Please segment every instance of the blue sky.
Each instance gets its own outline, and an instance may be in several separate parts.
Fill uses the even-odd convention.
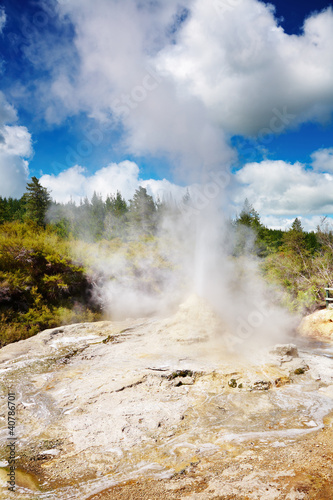
[[[329,193],[319,197],[324,185],[333,184],[333,67],[333,14],[328,1],[271,2],[275,7],[253,0],[172,0],[168,2],[87,0],[0,0],[0,59],[1,63],[0,132],[0,175],[2,196],[21,196],[28,178],[34,175],[42,179],[55,198],[64,201],[71,195],[76,198],[89,194],[93,185],[105,194],[119,188],[129,197],[137,185],[143,182],[154,195],[167,189],[182,193],[180,187],[198,182],[203,170],[225,169],[233,175],[229,188],[230,210],[237,210],[246,195],[273,228],[286,225],[296,215],[301,216],[309,227],[317,222],[320,216],[333,214],[333,199]],[[294,184],[295,199],[291,199],[290,182],[297,183],[298,164],[300,185]]]

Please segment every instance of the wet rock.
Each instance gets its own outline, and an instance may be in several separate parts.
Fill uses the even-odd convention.
[[[274,380],[274,385],[277,387],[282,387],[283,385],[291,383],[291,380],[289,376],[284,376],[282,377],[278,377],[278,378]]]
[[[296,358],[291,360],[291,362],[286,363],[286,367],[289,371],[290,376],[291,375],[298,375],[303,374],[309,370],[309,367],[305,360],[300,358]]]
[[[253,390],[261,391],[268,390],[269,390],[272,385],[273,384],[269,381],[265,381],[261,380],[262,381],[256,381],[253,386]]]

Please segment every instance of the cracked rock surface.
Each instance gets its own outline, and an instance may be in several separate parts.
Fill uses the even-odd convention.
[[[309,443],[317,433],[330,431],[330,414],[333,409],[333,361],[327,349],[324,354],[317,347],[294,339],[289,343],[253,353],[248,359],[227,352],[222,342],[216,340],[222,326],[207,305],[192,297],[175,315],[169,318],[159,318],[78,324],[45,331],[32,338],[7,346],[0,350],[0,379],[2,390],[0,432],[0,445],[4,460],[0,466],[0,498],[30,499],[141,498],[213,499],[220,498],[308,498],[291,479],[295,471],[293,463],[286,462],[301,443]],[[8,435],[6,416],[8,388],[16,394],[17,476],[17,489],[14,494],[5,490],[6,442]],[[267,476],[270,455],[279,465]]]

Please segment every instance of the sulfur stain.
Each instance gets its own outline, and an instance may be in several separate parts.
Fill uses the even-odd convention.
[[[18,467],[15,472],[15,480],[16,486],[28,489],[32,491],[40,491],[40,487],[37,478],[32,474],[26,472]],[[7,468],[0,468],[0,481],[4,481],[6,483],[8,479],[8,475],[9,469]]]

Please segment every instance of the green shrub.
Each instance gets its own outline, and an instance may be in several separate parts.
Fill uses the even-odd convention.
[[[83,267],[71,259],[70,242],[63,240],[49,228],[45,229],[31,222],[27,223],[12,222],[3,224],[0,229],[0,311],[2,322],[0,337],[0,346],[31,336],[44,329],[54,327],[65,320],[67,323],[90,320],[99,318],[99,309],[91,303],[90,299],[92,287]]]

